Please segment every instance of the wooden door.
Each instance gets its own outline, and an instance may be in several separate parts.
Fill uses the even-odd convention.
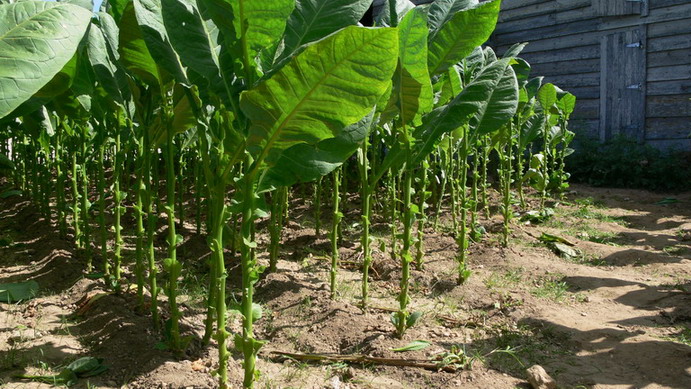
[[[603,141],[619,135],[623,135],[643,142],[645,134],[646,68],[646,25],[632,27],[628,30],[614,33],[604,36],[601,41],[601,51],[600,136]]]

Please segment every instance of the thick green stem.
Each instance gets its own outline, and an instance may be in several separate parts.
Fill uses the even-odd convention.
[[[513,124],[509,124],[508,127],[509,135],[507,143],[504,147],[504,151],[502,157],[502,169],[501,173],[502,179],[502,186],[503,204],[502,208],[503,214],[503,234],[502,245],[507,248],[510,231],[510,220],[512,219],[511,192],[511,183],[513,174],[512,167],[512,153],[513,147],[511,134],[513,130]]]
[[[80,219],[80,212],[79,208],[80,198],[80,194],[78,186],[78,170],[77,153],[73,151],[72,155],[71,178],[73,202],[73,213],[72,211],[73,221],[74,237],[77,248],[81,248],[82,238],[81,240]]]
[[[62,150],[63,146],[62,141],[62,128],[61,124],[58,128],[55,139],[55,156],[56,176],[57,180],[56,187],[56,198],[57,220],[59,231],[59,236],[64,239],[67,235],[67,223],[66,218],[67,214],[66,209],[65,186],[65,173],[62,164]]]
[[[370,251],[370,238],[369,234],[370,222],[370,201],[371,195],[369,186],[368,171],[369,167],[368,165],[367,146],[368,140],[366,139],[361,147],[361,151],[359,160],[361,188],[362,190],[361,197],[362,205],[362,233],[361,242],[363,257],[362,280],[362,298],[361,303],[364,308],[368,305],[369,291],[368,276],[372,258]]]
[[[410,300],[409,293],[410,264],[413,260],[410,250],[412,237],[411,234],[414,215],[411,208],[411,194],[412,180],[414,172],[410,164],[410,146],[406,145],[406,167],[404,172],[403,193],[403,226],[402,247],[400,256],[401,270],[400,291],[398,299],[399,303],[399,309],[396,314],[397,318],[396,322],[395,320],[397,337],[402,337],[406,330],[413,323],[408,323],[409,313],[407,309]]]
[[[212,208],[212,242],[213,256],[212,275],[215,279],[211,287],[215,289],[214,295],[208,303],[215,304],[215,313],[217,328],[215,337],[218,343],[219,361],[218,376],[219,374],[219,388],[227,388],[228,375],[227,372],[227,367],[230,356],[227,345],[227,340],[230,334],[226,328],[226,282],[227,276],[224,258],[223,235],[224,223],[226,219],[225,215],[226,211],[225,206],[225,185],[220,185],[214,189],[211,196]]]
[[[149,289],[151,296],[151,303],[150,310],[152,317],[152,321],[156,330],[159,330],[158,297],[159,289],[157,283],[157,277],[158,269],[156,265],[154,238],[158,217],[153,211],[153,205],[152,180],[151,176],[152,172],[152,155],[151,144],[148,131],[144,131],[144,182],[146,189],[144,199],[144,206],[147,220],[146,233],[146,253],[148,261],[148,271]]]
[[[97,167],[98,171],[97,188],[99,195],[99,216],[100,238],[100,242],[101,256],[104,263],[104,273],[108,276],[110,273],[110,264],[108,256],[108,250],[107,243],[108,235],[106,226],[105,209],[106,209],[105,202],[106,195],[105,184],[105,170],[104,163],[105,145],[101,144],[98,151],[97,158]]]
[[[144,309],[144,285],[145,281],[144,266],[144,244],[145,234],[143,218],[144,214],[143,203],[143,198],[147,189],[144,183],[144,143],[143,134],[139,138],[136,160],[137,170],[136,174],[135,189],[136,234],[135,270],[137,283],[137,298],[140,311]]]
[[[114,222],[115,236],[113,261],[114,273],[114,279],[116,283],[116,288],[119,290],[121,278],[121,259],[122,261],[121,250],[123,245],[121,219],[125,209],[122,205],[122,195],[120,187],[122,176],[122,156],[120,140],[121,129],[117,127],[115,138],[115,162],[113,182],[114,212],[115,221]]]
[[[87,273],[92,272],[92,254],[90,238],[88,188],[88,177],[86,143],[86,136],[85,132],[82,132],[81,147],[81,153],[82,163],[81,167],[82,189],[81,201],[82,221],[83,226],[82,245],[84,247],[87,264]]]
[[[314,214],[315,220],[315,234],[318,238],[321,234],[321,200],[322,184],[321,186],[322,177],[319,177],[316,181],[314,185],[314,208],[315,216]]]
[[[457,240],[459,248],[458,261],[458,277],[457,282],[459,285],[467,280],[469,273],[466,261],[468,242],[467,222],[468,206],[467,192],[466,187],[467,183],[469,142],[468,137],[468,129],[464,128],[463,138],[461,142],[461,147],[459,151],[459,177],[458,186],[460,209],[460,232],[458,233]]]
[[[338,238],[339,225],[342,218],[342,215],[339,208],[340,196],[339,189],[340,191],[340,167],[333,172],[332,204],[333,203],[332,225],[331,236],[331,257],[330,280],[330,298],[334,299],[336,295],[338,265],[339,261]]]
[[[424,263],[424,230],[426,218],[425,213],[425,204],[427,193],[427,169],[429,168],[429,164],[425,162],[422,169],[420,169],[420,181],[418,197],[417,233],[416,244],[416,250],[415,265],[417,270],[422,270]]]
[[[166,154],[166,181],[167,195],[166,199],[167,203],[166,208],[168,220],[168,258],[165,259],[164,264],[168,274],[168,281],[166,287],[166,293],[168,297],[170,314],[169,339],[171,348],[177,352],[181,351],[181,345],[179,327],[179,319],[181,315],[177,303],[177,288],[178,278],[181,274],[181,264],[177,259],[177,238],[175,220],[175,203],[176,175],[174,163],[175,151],[172,131],[169,130],[167,135]]]
[[[244,356],[244,373],[243,388],[253,388],[255,376],[255,369],[257,353],[262,343],[254,339],[253,330],[253,293],[254,285],[258,278],[258,270],[253,251],[256,244],[253,240],[253,227],[254,221],[253,217],[255,209],[255,201],[254,177],[250,176],[245,176],[244,193],[241,231],[243,243],[241,247],[242,289],[243,290],[242,297],[241,308],[243,316],[243,331],[242,336],[235,342],[239,344]]]

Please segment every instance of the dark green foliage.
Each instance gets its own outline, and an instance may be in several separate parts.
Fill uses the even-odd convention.
[[[673,150],[661,151],[649,145],[643,145],[631,139],[620,137],[603,143],[590,139],[579,139],[573,155],[567,159],[567,166],[572,175],[571,180],[596,186],[604,186],[646,189],[660,191],[682,191],[691,189],[691,154]]]

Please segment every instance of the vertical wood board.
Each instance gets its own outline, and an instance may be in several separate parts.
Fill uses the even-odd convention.
[[[604,141],[616,136],[621,135],[643,142],[645,138],[646,70],[646,32],[647,26],[642,25],[623,32],[619,32],[603,36],[601,44],[600,138]],[[641,46],[635,48],[636,43]]]

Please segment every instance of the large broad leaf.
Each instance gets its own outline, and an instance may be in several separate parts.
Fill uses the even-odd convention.
[[[101,85],[108,93],[111,98],[118,104],[123,105],[124,103],[120,89],[116,79],[116,75],[117,70],[115,65],[110,57],[110,53],[104,36],[100,28],[96,25],[92,25],[88,33],[88,54],[90,62],[93,68],[94,73]]]
[[[342,28],[356,24],[360,20],[372,3],[372,0],[298,0],[286,26],[284,38],[283,58],[293,53],[297,47],[320,39]]]
[[[457,63],[467,56],[478,46],[487,41],[494,29],[499,15],[501,0],[495,0],[483,3],[478,6],[457,12],[454,16],[445,23],[434,37],[430,38],[428,63],[430,74],[434,75],[442,73],[451,66]]]
[[[171,45],[163,20],[161,0],[134,0],[135,14],[145,42],[148,49],[155,61],[174,77],[176,81],[186,84],[188,83],[183,67],[177,54]],[[185,27],[181,25],[176,28],[183,29]]]
[[[130,1],[124,10],[120,20],[119,51],[122,63],[128,71],[137,76],[143,81],[150,85],[158,85],[162,83],[161,77],[158,66],[151,55],[143,37],[135,12],[134,3]]]
[[[540,113],[532,115],[527,121],[525,121],[522,125],[520,129],[520,134],[518,140],[518,146],[519,150],[525,150],[529,144],[536,140],[541,133],[544,123],[544,114]]]
[[[384,0],[383,4],[379,10],[374,16],[374,20],[376,25],[383,26],[391,26],[391,11],[390,4],[389,0]],[[411,10],[415,8],[415,4],[409,0],[395,0],[395,7],[394,12],[397,19],[396,21],[397,23]]]
[[[557,100],[557,91],[556,86],[550,83],[546,83],[541,86],[537,93],[537,99],[542,110],[542,111],[547,112],[556,104]]]
[[[568,118],[573,112],[575,108],[576,102],[576,98],[573,94],[564,91],[557,87],[557,91],[558,99],[556,105],[559,111]]]
[[[516,112],[518,101],[518,87],[516,77],[510,65],[510,59],[505,59],[496,62],[483,70],[465,89],[448,104],[435,110],[427,116],[425,123],[414,134],[415,138],[422,140],[415,145],[413,161],[416,163],[422,161],[434,148],[436,141],[445,133],[450,132],[463,125],[468,124],[474,136],[478,136],[492,132],[498,129],[510,120]]]
[[[432,109],[433,101],[432,87],[425,61],[427,57],[427,36],[428,32],[425,12],[420,8],[415,8],[404,17],[399,26],[399,65],[394,78],[394,91],[398,101],[398,105],[401,121],[406,124],[410,123],[423,114],[427,113]]]
[[[126,8],[131,2],[131,0],[107,0],[108,8],[107,6],[107,11],[114,19],[118,25],[124,13]]]
[[[0,54],[0,118],[7,115],[37,92],[55,76],[73,57],[90,21],[92,13],[80,7],[71,4],[36,1],[28,1],[0,6]]]
[[[213,87],[222,83],[218,53],[218,29],[211,23],[206,23],[203,19],[194,2],[189,0],[162,0],[163,12],[163,21],[166,27],[170,41],[184,64],[207,79]]]
[[[98,12],[98,19],[99,25],[108,43],[109,48],[113,57],[117,60],[119,59],[119,36],[120,32],[117,24],[113,17],[109,14],[104,12]]]
[[[255,157],[255,167],[261,167],[264,162],[270,166],[277,162],[282,151],[296,144],[303,143],[312,144],[336,135],[345,127],[358,121],[370,111],[387,88],[396,65],[398,49],[397,29],[349,27],[325,39],[309,46],[269,79],[241,95],[240,103],[242,109],[251,122],[248,137],[248,148]]]
[[[447,22],[459,11],[476,6],[480,2],[477,0],[435,0],[429,7],[428,15],[430,35],[430,39],[435,37],[443,25]]]
[[[197,124],[197,120],[189,97],[198,98],[191,93],[186,93],[183,85],[176,85],[174,89],[173,98],[172,120],[168,126],[162,123],[160,114],[155,119],[149,130],[152,145],[157,145],[162,144],[167,140],[168,131],[172,131],[173,135],[187,131]],[[200,105],[200,101],[195,101],[196,106]]]
[[[51,99],[65,92],[71,85],[76,75],[79,53],[76,53],[59,72],[54,76],[52,80],[42,87],[32,98],[36,98],[41,99],[46,98]]]
[[[338,136],[324,140],[313,145],[299,144],[289,148],[282,153],[277,163],[262,175],[258,188],[259,192],[271,190],[281,186],[290,186],[299,182],[309,182],[328,174],[337,168],[358,149],[369,133],[374,112],[371,113],[358,122],[345,128]]]
[[[262,49],[273,47],[283,34],[287,20],[294,8],[295,0],[229,0],[233,11],[233,24],[237,39],[240,43],[239,51],[235,52],[236,56],[245,57],[249,66],[253,66],[253,61]]]
[[[37,282],[32,280],[30,281],[15,283],[8,283],[0,284],[0,302],[9,303],[13,303],[24,300],[28,300],[36,296],[39,286]]]

